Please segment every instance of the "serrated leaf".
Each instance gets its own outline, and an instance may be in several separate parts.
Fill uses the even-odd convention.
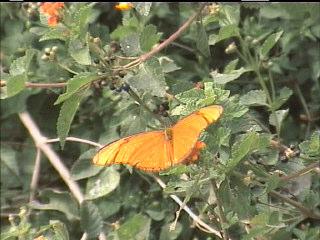
[[[72,31],[75,33],[72,35],[76,35],[80,38],[84,38],[87,33],[88,28],[88,24],[92,21],[91,16],[95,14],[92,8],[94,4],[95,3],[90,3],[92,4],[83,4],[82,6],[78,7],[78,11],[77,9],[72,17],[73,22],[72,27]]]
[[[92,159],[94,155],[97,151],[96,149],[92,149],[83,153],[79,158],[73,165],[71,169],[71,175],[73,179],[77,181],[78,180],[88,178],[94,176],[100,172],[103,168],[102,166],[97,166],[93,164],[92,163]]]
[[[90,65],[91,63],[91,58],[89,49],[89,45],[88,41],[83,41],[83,39],[75,38],[74,38],[70,40],[69,44],[68,51],[72,58],[78,63],[82,65]]]
[[[293,92],[292,90],[286,87],[283,87],[280,91],[278,98],[277,96],[276,98],[273,102],[271,106],[272,109],[275,110],[279,109],[285,102],[289,99]]]
[[[158,42],[160,38],[160,34],[157,34],[157,30],[156,26],[150,24],[146,26],[141,33],[139,39],[140,47],[142,51],[146,52],[150,51],[155,44],[158,43]]]
[[[25,89],[25,82],[27,81],[27,77],[25,73],[21,73],[23,74],[11,76],[7,79],[6,84],[7,82],[7,98],[11,97],[19,93],[20,92],[24,89]]]
[[[54,104],[56,105],[61,103],[69,98],[77,92],[84,87],[85,87],[90,83],[95,80],[97,80],[100,78],[96,74],[87,72],[88,73],[83,73],[76,75],[67,82],[67,86],[66,93],[60,95]]]
[[[107,167],[106,169],[102,171],[99,175],[93,177],[88,180],[86,188],[86,199],[90,200],[94,199],[99,198],[108,194],[114,190],[116,189],[119,184],[120,180],[120,175],[118,171],[117,171],[112,167]]]
[[[214,45],[219,42],[226,39],[231,38],[229,37],[239,36],[239,28],[235,25],[226,25],[228,26],[221,27],[219,31],[218,35],[214,34],[211,34],[208,41],[209,45]]]
[[[60,144],[62,149],[63,149],[65,142],[65,140],[68,135],[72,121],[79,106],[83,96],[83,94],[74,94],[64,102],[61,108],[57,122],[57,133],[60,140]]]
[[[142,240],[149,239],[149,236],[151,221],[152,220],[145,216],[140,214],[136,214],[120,226],[117,230],[118,239],[121,240],[133,239],[138,240]]]
[[[289,109],[285,109],[287,110],[281,110],[275,111],[275,112],[270,114],[269,119],[269,123],[274,126],[277,126],[277,122],[279,126],[280,129],[281,127],[281,125],[283,121],[288,114],[289,113]]]
[[[273,47],[278,41],[283,33],[283,31],[282,31],[272,34],[265,40],[260,49],[260,53],[261,57],[265,57]]]
[[[28,49],[26,52],[25,56],[15,59],[10,66],[10,71],[9,71],[11,76],[15,76],[20,75],[24,73],[27,73],[28,70],[32,59],[36,52],[34,49]]]
[[[251,91],[244,95],[240,97],[240,104],[248,106],[268,106],[267,102],[267,98],[265,92],[262,90],[251,90]]]
[[[256,143],[260,140],[259,139],[257,133],[253,132],[249,132],[251,133],[245,135],[242,139],[234,144],[232,148],[232,157],[228,163],[227,164],[227,169],[230,170],[237,166],[241,160],[257,147]]]
[[[221,74],[216,71],[211,72],[210,74],[212,77],[214,82],[218,84],[225,84],[229,82],[233,81],[239,78],[243,73],[248,72],[253,70],[249,69],[246,69],[242,67],[239,69],[231,71],[228,73]]]
[[[134,33],[136,33],[137,29],[135,27],[131,26],[118,26],[110,35],[110,36],[112,40],[121,40],[130,35]]]
[[[101,231],[103,226],[103,220],[96,205],[92,203],[87,201],[83,201],[80,207],[81,222],[80,220],[82,230],[88,234],[88,238],[96,238]]]
[[[177,66],[173,60],[168,57],[164,56],[162,57],[160,57],[159,60],[161,66],[164,73],[167,73],[175,71],[181,69],[181,67]]]
[[[299,148],[300,148],[302,153],[307,155],[311,157],[315,157],[320,156],[320,131],[316,131],[311,135],[310,140],[307,140],[299,144]]]
[[[55,236],[54,235],[54,240],[69,240],[69,236],[68,231],[64,223],[63,223],[59,221],[52,223],[52,221],[50,221],[50,223],[52,226]]]
[[[224,69],[224,73],[229,73],[235,70],[237,65],[239,61],[238,57],[237,59],[235,59],[228,63],[226,67]]]
[[[66,41],[68,38],[70,34],[68,30],[68,29],[63,28],[59,27],[51,29],[50,29],[43,34],[39,41],[40,42],[48,40],[58,39],[64,41]]]
[[[131,85],[135,88],[149,93],[155,96],[163,97],[165,95],[165,91],[166,85],[164,75],[162,71],[162,69],[158,61],[151,60],[141,65],[139,69],[137,74],[133,76],[129,76],[126,80],[127,81],[129,85]]]
[[[5,145],[4,144],[1,148],[0,154],[1,166],[0,170],[1,184],[3,189],[10,188],[18,187],[22,185],[22,183],[19,176],[20,176],[20,172],[15,151]]]
[[[43,204],[35,201],[31,202],[30,206],[35,209],[46,210],[54,210],[59,211],[64,213],[69,220],[75,220],[79,218],[78,205],[68,192],[61,192],[54,190],[48,189],[40,192],[40,196],[44,198],[48,199],[48,203]]]
[[[120,45],[122,50],[126,56],[135,56],[141,53],[140,40],[139,36],[136,32],[125,37],[120,41]]]
[[[150,9],[152,5],[152,2],[136,2],[138,3],[134,3],[134,7],[139,14],[143,16],[148,16],[150,12]]]
[[[222,26],[226,26],[232,24],[238,26],[240,19],[240,5],[236,4],[224,4],[223,3],[222,8],[219,12],[223,13],[224,15],[224,17],[220,17],[219,20],[219,24]]]
[[[196,46],[199,51],[206,57],[209,57],[211,55],[208,42],[208,37],[204,27],[202,24],[197,22],[197,35]]]

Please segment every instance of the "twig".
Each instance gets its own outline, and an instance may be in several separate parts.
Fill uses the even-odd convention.
[[[34,198],[38,183],[40,171],[41,155],[41,151],[38,147],[37,149],[35,161],[33,173],[31,182],[30,187],[30,193],[29,202],[31,202],[35,199]]]
[[[41,134],[38,128],[32,119],[28,112],[23,112],[19,114],[19,117],[22,122],[28,130],[34,141],[37,147],[46,155],[50,162],[57,171],[61,177],[67,185],[74,196],[77,200],[80,205],[83,202],[84,198],[83,194],[81,192],[80,188],[76,182],[72,180],[70,173],[58,156],[46,142],[46,138]]]
[[[63,88],[68,84],[66,83],[36,83],[26,82],[25,85],[25,87],[30,88]],[[6,86],[7,84],[5,80],[1,80],[0,85],[2,87]]]
[[[196,215],[192,212],[190,208],[181,201],[180,198],[175,195],[172,195],[171,193],[170,197],[184,210],[185,210],[194,221],[201,226],[211,233],[212,233],[221,238],[222,238],[220,232],[214,229],[204,222]],[[158,177],[154,175],[152,175],[153,177],[160,186],[164,189],[166,186],[166,184]]]
[[[293,206],[298,209],[301,213],[307,217],[315,219],[320,219],[320,215],[316,213],[315,213],[310,209],[307,208],[300,203],[284,196],[275,191],[271,191],[268,193],[272,196],[276,197],[289,204]]]
[[[138,65],[144,62],[165,48],[179,37],[191,24],[194,20],[201,12],[205,6],[204,4],[203,6],[201,6],[199,10],[184,23],[179,29],[168,38],[161,43],[150,51],[149,52],[142,55],[137,59],[125,65],[120,68],[119,69],[127,68],[133,67]],[[114,69],[114,70],[118,70],[118,69]]]
[[[309,172],[315,169],[320,167],[320,162],[317,162],[313,163],[302,169],[292,174],[286,176],[280,177],[280,180],[283,181],[288,181],[292,179],[296,178],[308,173]]]
[[[90,145],[101,148],[102,147],[104,146],[102,145],[92,141],[79,138],[75,137],[68,137],[67,136],[66,141],[77,142],[78,142]],[[50,139],[46,140],[46,143],[51,143],[58,142],[61,140],[58,138],[54,138],[56,139]]]
[[[45,154],[52,165],[57,171],[61,177],[67,185],[73,195],[76,199],[80,205],[84,200],[84,196],[81,191],[79,185],[72,179],[69,170],[65,166],[59,157],[46,142],[46,139],[41,133],[37,126],[32,119],[28,112],[23,112],[18,114],[21,121],[25,126],[29,132],[33,139],[38,149],[39,149]],[[100,234],[105,235],[102,231]]]
[[[227,220],[224,214],[224,212],[222,208],[222,204],[218,196],[218,189],[216,183],[216,181],[212,180],[212,185],[213,191],[216,197],[216,202],[219,212],[220,223],[223,235],[223,239],[228,240],[229,238],[229,237],[227,230],[223,228],[225,227],[224,226],[222,226],[227,224]]]

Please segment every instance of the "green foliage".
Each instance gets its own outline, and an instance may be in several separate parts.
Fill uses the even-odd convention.
[[[207,3],[205,8],[183,32],[177,31],[201,5],[197,3],[133,3],[133,10],[116,11],[111,3],[92,3],[66,3],[59,11],[57,26],[49,26],[49,17],[34,3],[1,3],[1,68],[1,227],[1,239],[96,239],[100,234],[109,239],[219,239],[197,223],[171,198],[174,194],[204,222],[214,229],[227,231],[232,239],[319,239],[319,176],[316,172],[320,156],[319,114],[320,110],[319,58],[320,18],[318,3],[301,4]],[[93,166],[92,159],[98,150],[87,142],[65,141],[68,135],[105,144],[130,135],[146,131],[161,130],[200,108],[214,104],[221,105],[224,110],[218,122],[209,126],[198,138],[207,145],[200,153],[198,161],[178,165],[156,174],[167,186],[163,189],[151,174],[126,166]],[[41,152],[40,174],[35,167],[37,148],[43,146],[45,139],[34,140],[26,129],[37,135],[34,129],[21,123],[19,112],[29,112],[42,135],[49,139],[59,137],[60,145],[50,140],[51,149],[57,153],[70,175],[53,168],[45,151]],[[68,180],[79,186],[80,196],[77,189],[69,189]],[[161,43],[166,47],[149,55]],[[39,177],[36,185],[33,174]]]

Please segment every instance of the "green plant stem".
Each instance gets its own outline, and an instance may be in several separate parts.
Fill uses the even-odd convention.
[[[253,57],[247,44],[241,36],[242,35],[237,36],[239,37],[240,44],[242,51],[242,55],[238,55],[247,58],[245,62],[250,65],[253,71],[254,71],[257,76],[260,85],[263,91],[265,92],[269,106],[270,109],[275,118],[275,120],[277,136],[280,137],[280,125],[274,109],[271,107],[273,101],[268,88],[261,75],[259,65],[259,59],[256,53],[254,57]],[[272,84],[271,83],[273,89],[274,87],[272,82]],[[274,92],[274,88],[272,91]]]
[[[218,208],[218,212],[219,216],[221,229],[223,234],[222,233],[223,237],[224,240],[228,240],[229,238],[228,232],[227,229],[224,228],[227,224],[228,223],[223,211],[222,204],[218,196],[218,189],[215,180],[211,180],[212,184],[211,184],[215,195],[216,197],[216,203]]]
[[[315,169],[320,167],[320,162],[317,162],[313,163],[302,169],[292,174],[286,176],[280,177],[281,181],[288,181],[301,176],[308,173],[309,172]]]
[[[270,195],[279,199],[293,206],[299,210],[300,210],[301,213],[307,217],[309,217],[315,219],[320,219],[320,215],[319,214],[314,212],[310,209],[307,208],[300,203],[284,196],[275,191],[270,191],[269,193]]]
[[[299,86],[295,81],[294,83],[294,87],[297,94],[300,100],[305,112],[307,116],[308,120],[306,135],[307,136],[309,136],[310,132],[310,121],[312,118],[310,112],[308,108],[308,106],[304,97]]]
[[[153,116],[164,126],[167,127],[165,122],[162,120],[160,116],[154,113],[153,112],[140,98],[130,87],[129,88],[128,92],[131,97],[135,100],[143,107]]]
[[[69,72],[75,75],[78,75],[79,73],[62,64],[58,62],[56,62],[60,67]]]
[[[272,100],[274,101],[276,97],[276,94],[274,82],[272,74],[270,70],[268,70],[269,79],[270,83],[271,89]]]

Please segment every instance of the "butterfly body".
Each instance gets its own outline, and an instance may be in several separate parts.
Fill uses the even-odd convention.
[[[127,164],[139,169],[146,171],[155,172],[166,169],[178,163],[191,162],[198,160],[198,152],[203,147],[198,140],[201,132],[211,124],[218,120],[223,111],[223,107],[216,105],[204,107],[177,122],[174,126],[163,131],[153,131],[136,134],[118,140],[107,145],[100,149],[93,159],[94,164],[105,166],[113,164]]]

